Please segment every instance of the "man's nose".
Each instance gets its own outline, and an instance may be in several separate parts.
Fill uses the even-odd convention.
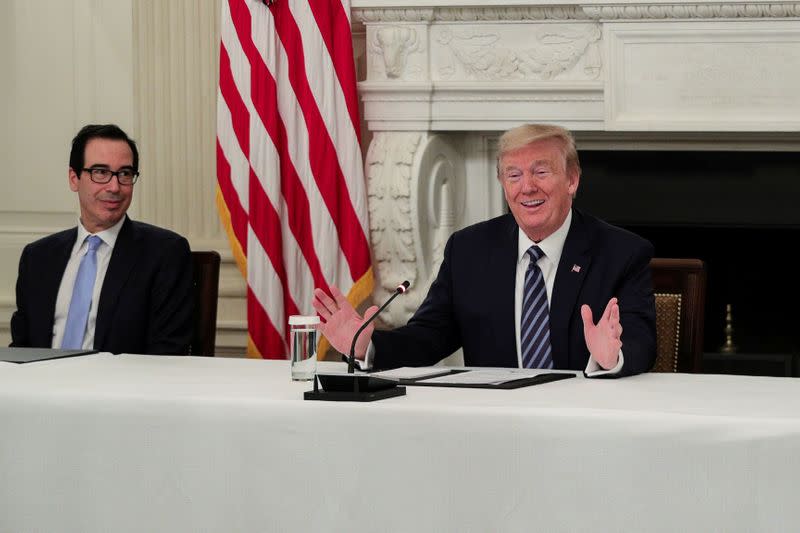
[[[532,174],[525,174],[522,179],[522,186],[524,191],[529,192],[534,192],[538,190],[538,187],[535,178]]]
[[[114,173],[109,181],[106,185],[106,189],[108,190],[117,191],[120,189],[119,176],[118,174]]]

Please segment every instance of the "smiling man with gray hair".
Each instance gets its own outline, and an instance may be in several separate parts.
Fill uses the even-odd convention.
[[[375,331],[370,324],[359,338],[355,353],[365,366],[376,369],[432,365],[462,347],[466,366],[544,368],[583,370],[591,377],[617,377],[649,371],[656,356],[655,306],[649,262],[653,255],[653,246],[642,238],[575,209],[572,204],[581,180],[581,169],[572,133],[558,126],[531,124],[509,130],[500,138],[496,177],[503,189],[510,213],[457,231],[449,238],[440,270],[421,306],[406,325],[390,331]],[[337,350],[347,354],[356,329],[378,309],[373,306],[360,317],[335,286],[328,293],[317,287],[312,303],[324,322],[319,328]]]

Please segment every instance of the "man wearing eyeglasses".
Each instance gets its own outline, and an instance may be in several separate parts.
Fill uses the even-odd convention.
[[[68,176],[70,189],[78,194],[80,217],[77,227],[48,236],[26,246],[21,256],[16,290],[17,308],[11,319],[12,346],[21,346],[72,349],[91,349],[116,353],[188,354],[191,335],[193,306],[191,253],[187,240],[174,232],[132,220],[126,216],[139,174],[139,156],[135,142],[116,125],[89,125],[80,130],[72,142]]]

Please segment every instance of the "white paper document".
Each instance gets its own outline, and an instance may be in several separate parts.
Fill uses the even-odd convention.
[[[552,373],[550,370],[532,369],[488,369],[486,370],[473,370],[426,379],[424,383],[455,384],[490,385],[501,384],[518,379],[522,379],[536,376],[540,374]]]
[[[452,369],[445,367],[403,367],[395,369],[371,373],[371,375],[383,378],[396,380],[405,379],[418,379],[441,375],[449,373]]]

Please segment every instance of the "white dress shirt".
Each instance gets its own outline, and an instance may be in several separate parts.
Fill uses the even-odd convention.
[[[55,309],[52,348],[60,348],[63,339],[69,307],[79,267],[81,260],[88,250],[88,244],[86,240],[91,234],[84,228],[83,224],[79,221],[76,241],[73,248],[59,287]],[[126,215],[120,221],[113,226],[96,234],[102,241],[96,252],[97,264],[97,270],[90,307],[87,326],[82,345],[82,349],[92,349],[94,344],[95,329],[97,314],[97,310],[100,294],[109,263],[118,236]]]

